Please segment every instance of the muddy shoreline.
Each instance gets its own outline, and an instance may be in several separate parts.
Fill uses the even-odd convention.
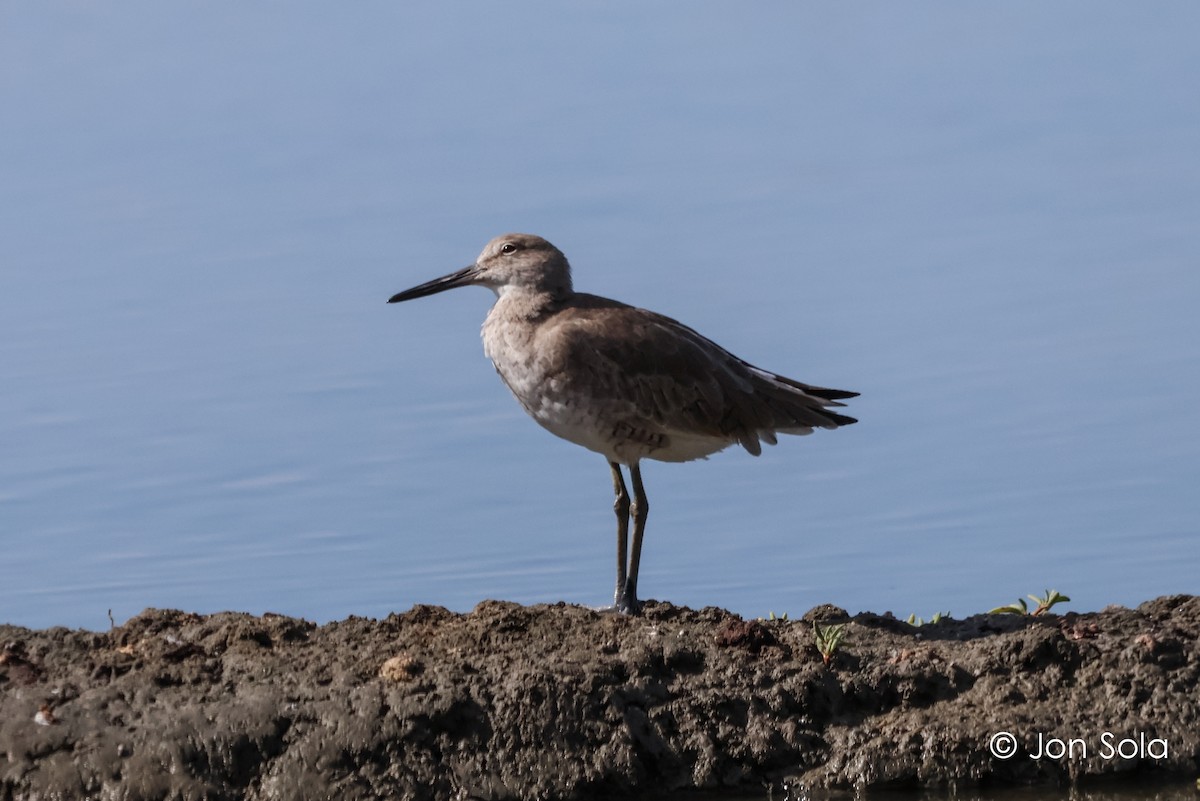
[[[1056,786],[1114,776],[1195,778],[1200,771],[1200,597],[1169,595],[1130,609],[1033,617],[984,615],[915,627],[894,618],[818,607],[799,621],[747,621],[717,608],[694,610],[648,601],[643,617],[630,618],[564,605],[523,606],[488,600],[466,615],[424,605],[381,620],[352,618],[322,626],[284,617],[149,610],[108,632],[0,628],[0,799],[374,799],[378,798],[571,799],[662,794],[687,789],[762,791],[764,785],[810,790],[981,787],[1009,784]],[[845,641],[826,666],[814,645],[812,622],[847,620]],[[1005,760],[988,751],[997,732],[1011,732],[1018,752]]]

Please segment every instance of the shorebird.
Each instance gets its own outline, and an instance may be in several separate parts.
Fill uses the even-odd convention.
[[[551,433],[606,457],[611,471],[617,521],[617,578],[613,609],[634,615],[638,612],[637,584],[642,542],[649,508],[640,470],[641,459],[681,462],[704,458],[737,443],[754,456],[761,454],[761,443],[776,444],[776,434],[809,434],[816,428],[834,429],[857,420],[830,410],[858,393],[809,385],[754,366],[672,318],[602,297],[574,292],[569,263],[563,253],[540,236],[513,233],[493,238],[472,265],[396,294],[387,302],[397,303],[468,285],[486,286],[498,296],[480,331],[486,356],[526,412]],[[620,466],[627,466],[634,491],[631,499]],[[630,517],[634,522],[632,545],[628,550]]]

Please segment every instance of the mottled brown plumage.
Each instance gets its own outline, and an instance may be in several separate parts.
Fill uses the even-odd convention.
[[[761,454],[761,442],[775,444],[777,433],[804,434],[854,423],[855,419],[830,410],[857,393],[807,385],[751,365],[681,323],[662,315],[601,297],[574,292],[568,262],[559,250],[542,238],[526,234],[507,234],[490,241],[474,265],[393,296],[389,302],[405,301],[464,285],[484,285],[498,296],[481,329],[485,351],[518,401],[539,424],[561,437],[604,455],[612,470],[618,520],[618,579],[615,608],[631,612],[637,611],[636,584],[642,536],[648,507],[640,475],[639,460],[684,461],[703,458],[737,442],[753,455]],[[631,502],[618,467],[628,465],[636,494]],[[635,523],[632,555],[626,565],[626,540],[630,513]]]

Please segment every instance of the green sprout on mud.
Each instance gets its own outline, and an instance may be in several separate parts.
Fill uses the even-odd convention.
[[[1054,590],[1047,589],[1043,597],[1032,595],[1026,596],[1037,604],[1036,608],[1030,613],[1028,605],[1024,599],[1018,599],[1016,603],[990,610],[989,614],[1009,614],[1038,616],[1047,612],[1056,604],[1062,602],[1069,602],[1070,598]]]
[[[935,612],[931,618],[927,621],[922,618],[918,617],[914,614],[910,614],[906,621],[910,626],[919,627],[927,624],[936,624],[943,619],[949,619],[952,613],[948,612]]]
[[[769,617],[765,619],[761,617],[758,618],[759,621],[770,622],[788,622],[788,615],[786,612],[779,616],[776,615],[773,611],[769,611]]]
[[[840,646],[845,636],[845,624],[832,624],[824,627],[814,621],[813,625],[815,642],[817,648],[821,655],[824,665],[829,666],[833,656]]]

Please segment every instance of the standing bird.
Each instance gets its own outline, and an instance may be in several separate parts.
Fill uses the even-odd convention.
[[[776,434],[810,434],[816,427],[831,429],[857,421],[828,409],[859,393],[811,386],[753,366],[672,318],[606,298],[574,292],[569,264],[563,253],[543,238],[527,234],[505,234],[490,241],[473,265],[394,295],[388,303],[401,302],[472,284],[490,288],[498,298],[482,325],[483,347],[501,378],[529,415],[551,433],[603,455],[609,462],[615,494],[618,563],[614,610],[632,614],[638,613],[637,582],[643,536],[649,508],[639,467],[641,459],[681,462],[704,458],[737,442],[755,457],[761,453],[761,442],[776,444]],[[627,465],[634,491],[631,500],[619,465]],[[632,547],[627,554],[630,515],[634,524]]]

